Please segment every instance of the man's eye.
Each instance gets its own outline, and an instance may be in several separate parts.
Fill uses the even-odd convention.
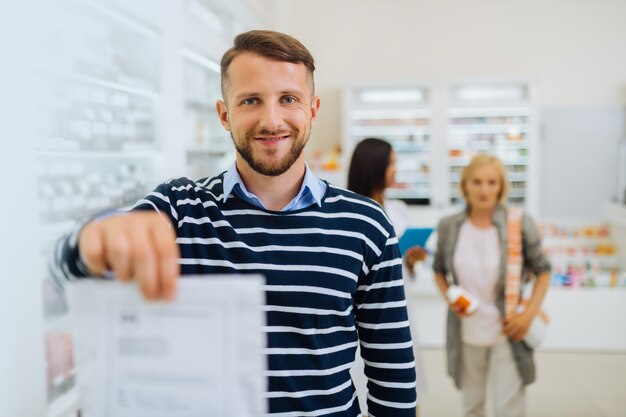
[[[247,98],[242,101],[243,104],[248,105],[256,104],[259,101],[255,98]]]
[[[284,102],[288,104],[292,104],[297,102],[296,98],[291,96],[288,96],[283,98],[283,102]]]

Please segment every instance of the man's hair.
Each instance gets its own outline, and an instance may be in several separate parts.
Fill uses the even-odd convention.
[[[221,88],[222,96],[226,101],[226,85],[228,81],[228,68],[233,60],[239,55],[246,52],[255,54],[276,61],[303,64],[307,68],[310,78],[313,94],[314,92],[314,84],[313,73],[315,69],[313,57],[305,46],[296,39],[288,35],[278,32],[266,30],[252,30],[240,34],[235,37],[233,46],[229,50],[225,52],[221,60]]]
[[[387,142],[381,139],[375,138],[366,138],[357,144],[353,152],[349,168],[347,188],[352,191],[370,198],[376,193],[385,190],[385,178],[387,169],[389,165],[392,146]]]

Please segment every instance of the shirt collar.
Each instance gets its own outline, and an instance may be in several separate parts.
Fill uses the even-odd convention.
[[[316,177],[310,169],[308,165],[305,162],[305,175],[301,189],[298,195],[302,195],[306,191],[307,187],[317,205],[321,207],[323,198],[326,190],[326,185],[323,181]]]
[[[224,173],[223,182],[223,201],[225,202],[231,194],[235,185],[239,184],[245,189],[243,182],[236,168],[236,163],[233,163],[228,170]]]
[[[312,197],[315,203],[321,207],[324,194],[326,190],[326,184],[315,176],[306,163],[305,164],[305,176],[300,190],[295,198],[285,207],[288,208],[294,205],[293,203],[302,199],[308,192]],[[252,198],[259,201],[257,196],[249,192],[246,188],[240,175],[237,170],[235,161],[228,170],[224,173],[223,182],[223,201],[225,202],[231,195],[236,185],[239,185],[240,189],[248,198]]]

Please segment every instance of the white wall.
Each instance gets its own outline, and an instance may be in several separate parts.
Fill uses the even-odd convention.
[[[453,79],[469,80],[498,79],[529,79],[539,83],[539,107],[562,110],[572,108],[607,109],[612,114],[626,103],[626,0],[556,0],[548,1],[530,0],[521,2],[490,0],[457,1],[453,0],[318,0],[277,0],[278,29],[294,35],[310,49],[316,59],[316,75],[317,91],[322,98],[320,115],[312,134],[311,149],[327,149],[340,142],[340,102],[339,89],[346,83],[386,81],[431,81]],[[606,193],[593,192],[593,198],[608,200],[616,186],[616,161],[608,161],[607,169],[593,173],[595,181],[606,184]],[[599,135],[592,137],[596,146],[616,147],[616,138]],[[553,132],[559,142],[564,142],[559,131]],[[587,216],[590,210],[585,210],[572,215]],[[554,190],[543,187],[542,196]],[[572,156],[585,160],[590,154]],[[542,161],[542,167],[555,161]],[[606,156],[604,151],[597,158]]]
[[[618,162],[617,150],[620,139],[625,137],[626,113],[623,108],[611,106],[586,106],[588,107],[546,108],[543,112],[543,127],[541,149],[542,162],[540,184],[541,191],[540,212],[542,216],[552,218],[558,217],[602,219],[602,206],[617,192]]]
[[[346,82],[467,78],[530,78],[539,82],[542,106],[557,107],[606,105],[620,105],[626,102],[626,44],[626,2],[619,0],[555,0],[547,2],[536,0],[521,2],[489,0],[458,1],[452,0],[317,0],[313,2],[301,0],[277,0],[279,14],[277,27],[301,40],[314,54],[317,64],[316,80],[323,107],[315,134],[318,141],[324,144],[335,142],[339,131],[339,102],[338,89]]]

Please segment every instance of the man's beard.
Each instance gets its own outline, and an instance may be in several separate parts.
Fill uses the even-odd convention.
[[[293,130],[272,132],[267,130],[262,130],[253,134],[247,134],[243,145],[239,146],[235,140],[231,131],[231,138],[237,151],[241,156],[254,171],[262,175],[269,176],[278,176],[286,172],[295,162],[300,156],[308,140],[309,132],[306,133],[306,137],[298,138],[299,131]],[[286,136],[288,133],[293,140],[291,146],[287,155],[276,163],[267,162],[260,158],[255,159],[251,146],[255,136]],[[270,152],[277,152],[275,150]]]

